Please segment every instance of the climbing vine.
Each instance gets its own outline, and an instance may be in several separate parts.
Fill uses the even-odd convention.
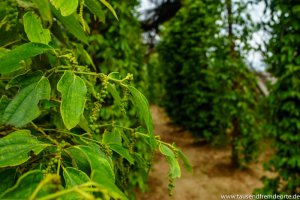
[[[125,199],[132,198],[132,191],[133,186],[143,186],[146,179],[136,180],[132,174],[142,172],[144,177],[147,177],[152,161],[152,153],[158,149],[166,158],[169,165],[170,190],[173,181],[181,175],[177,158],[181,157],[188,167],[188,162],[180,150],[175,146],[162,141],[154,135],[151,115],[147,100],[142,93],[132,85],[133,75],[114,72],[102,71],[95,61],[94,52],[87,50],[92,39],[89,32],[93,30],[90,23],[91,19],[97,18],[101,19],[105,16],[114,16],[116,24],[119,18],[114,8],[106,0],[87,0],[81,1],[49,0],[15,1],[0,1],[0,34],[1,38],[0,47],[0,89],[1,93],[0,106],[0,176],[2,180],[0,184],[0,198],[5,199],[79,199]],[[135,112],[134,124],[127,116],[127,111]],[[115,117],[105,117],[112,111],[119,114]],[[111,106],[112,110],[104,110],[106,106]],[[127,187],[129,183],[132,187]]]
[[[260,136],[260,121],[257,112],[257,103],[262,97],[258,87],[256,78],[245,62],[244,52],[248,47],[250,29],[248,23],[241,14],[246,8],[248,4],[243,1],[236,2],[228,0],[220,2],[214,1],[191,1],[187,0],[172,20],[166,24],[158,49],[161,67],[163,71],[165,93],[164,104],[168,113],[174,122],[183,126],[192,131],[198,139],[217,144],[230,144],[232,151],[232,166],[239,167],[254,160],[258,153],[258,143]]]
[[[267,64],[267,68],[272,75],[277,78],[276,83],[272,88],[268,101],[269,117],[268,115],[269,125],[269,134],[272,139],[272,146],[274,149],[274,154],[265,165],[265,169],[274,173],[273,177],[263,177],[264,187],[257,192],[269,194],[298,194],[300,191],[300,180],[299,171],[300,167],[299,148],[299,110],[299,66],[300,62],[299,47],[300,42],[299,38],[300,32],[299,20],[300,8],[300,3],[297,1],[289,1],[274,0],[270,1],[266,1],[268,11],[270,11],[270,20],[263,24],[264,29],[270,33],[270,39],[266,45],[266,49],[264,52],[265,59]]]

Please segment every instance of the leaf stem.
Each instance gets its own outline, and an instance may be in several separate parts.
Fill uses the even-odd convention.
[[[59,176],[51,174],[50,174],[46,176],[46,178],[41,181],[30,197],[29,200],[34,200],[36,197],[38,193],[42,188],[42,186],[43,188],[45,184],[46,186],[46,184],[54,179],[59,178]]]
[[[81,189],[85,189],[83,188],[93,186],[99,187],[98,186],[96,183],[92,182],[88,182],[81,185],[77,186],[76,186],[72,188],[65,190],[60,191],[56,193],[45,196],[46,197],[39,198],[39,200],[46,200],[57,199],[57,197],[73,192],[76,192],[80,194],[81,196],[82,194],[78,192],[80,188]]]
[[[85,72],[73,71],[75,74],[81,74],[88,75],[97,76],[101,76],[105,74],[100,73],[89,72]],[[54,72],[64,72],[67,70],[57,70]]]
[[[42,128],[38,127],[35,123],[31,122],[32,126],[38,131],[42,133],[46,138],[50,140],[50,141],[58,146],[59,144],[56,140],[52,139],[49,135],[46,134]]]
[[[150,138],[150,135],[144,133],[138,132],[137,132],[132,128],[124,127],[117,125],[114,126],[120,128],[127,130],[134,131],[134,133],[135,133],[144,137],[146,137]],[[170,147],[170,148],[174,150],[174,146],[168,143],[164,142],[159,139],[156,139],[157,142],[161,144],[163,144]]]
[[[54,131],[64,133],[69,134],[73,136],[78,137],[82,139],[88,140],[98,143],[100,142],[93,139],[85,137],[81,136],[83,135],[78,135],[68,131],[63,130],[51,129],[45,129],[43,130]]]
[[[16,40],[15,40],[4,45],[0,47],[1,48],[6,48],[8,46],[20,41],[22,39],[18,39]]]
[[[59,175],[60,170],[61,166],[61,153],[58,161],[57,171],[57,175]]]

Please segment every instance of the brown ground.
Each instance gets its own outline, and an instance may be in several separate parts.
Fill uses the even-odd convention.
[[[138,200],[219,200],[221,194],[251,194],[255,188],[263,186],[259,179],[263,176],[263,172],[261,163],[252,164],[249,169],[243,170],[235,170],[230,167],[230,149],[226,148],[218,149],[209,145],[196,145],[190,133],[172,125],[162,109],[156,106],[152,106],[151,109],[154,123],[155,133],[160,135],[163,140],[171,143],[175,142],[178,147],[183,151],[190,161],[193,167],[193,173],[186,172],[185,170],[182,170],[182,177],[175,182],[174,197],[168,197],[168,166],[163,156],[157,155],[155,159],[155,163],[150,174],[149,182],[150,192],[138,195]]]

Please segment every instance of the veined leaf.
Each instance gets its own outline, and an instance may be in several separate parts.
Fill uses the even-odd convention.
[[[153,131],[153,127],[152,118],[149,108],[149,105],[147,100],[145,96],[139,91],[135,88],[131,86],[128,86],[128,88],[132,96],[132,98],[131,99],[134,105],[135,106],[136,106],[139,117],[143,120],[146,125],[148,131],[150,135],[150,144],[153,149],[155,149],[157,145],[156,142]]]
[[[66,188],[69,189],[85,183],[90,181],[90,178],[83,172],[75,168],[71,167],[66,167],[68,168],[63,168],[63,176],[66,184]],[[82,199],[81,195],[75,192],[71,193],[69,193],[65,195],[62,196],[61,199],[66,200],[78,200]]]
[[[39,170],[33,170],[35,171],[30,171],[21,176],[18,180],[16,184],[11,188],[7,190],[0,196],[0,199],[28,199],[35,190],[39,183],[42,181],[43,177],[43,173]],[[43,193],[46,194],[46,193],[42,191],[39,193]]]
[[[182,177],[181,176],[181,171],[178,161],[175,157],[165,156],[166,159],[168,163],[169,169],[169,175],[172,176],[170,177],[174,179]]]
[[[85,131],[87,132],[91,132],[91,128],[90,130],[89,124],[87,120],[84,116],[85,115],[81,115],[80,120],[78,125]]]
[[[75,13],[71,15],[67,16],[62,16],[61,13],[52,6],[51,5],[51,9],[56,18],[65,26],[68,31],[72,34],[79,40],[86,44],[88,44],[88,40],[86,35],[82,27],[76,17],[76,15]]]
[[[100,3],[99,0],[85,0],[85,3],[88,8],[92,13],[98,17],[100,21],[105,22],[105,12],[104,12]]]
[[[102,140],[103,143],[108,145],[113,144],[123,145],[122,144],[122,139],[120,131],[118,128],[114,128],[112,132],[107,132],[109,131],[104,132]]]
[[[72,129],[73,128],[80,122],[80,118],[84,111],[84,107],[86,98],[87,89],[85,84],[83,80],[70,71],[65,71],[65,72],[59,81],[57,85],[58,92],[59,91],[62,95],[62,101],[61,106],[60,108],[63,121],[65,125],[68,129]]]
[[[111,5],[105,0],[100,0],[100,2],[106,6],[112,13],[117,20],[119,20],[117,15],[115,11]]]
[[[2,96],[0,99],[0,124],[2,124],[2,121],[4,120],[2,120],[4,112],[6,108],[9,103],[9,98],[8,100],[7,96]]]
[[[29,75],[24,75],[18,78],[22,80],[20,83],[20,90],[19,92],[8,105],[5,110],[2,119],[2,123],[13,125],[17,127],[22,127],[36,118],[40,115],[40,111],[37,105],[41,99],[49,99],[50,97],[51,87],[48,79],[40,74],[36,73]]]
[[[0,139],[0,167],[16,166],[21,164],[25,162],[30,159],[29,153],[32,152],[36,155],[38,154],[47,147],[51,144],[47,144],[40,141],[35,137],[31,135],[29,130],[20,130],[12,133]]]
[[[77,51],[80,56],[82,56],[82,60],[84,60],[87,65],[91,65],[95,71],[97,71],[96,68],[95,64],[94,64],[93,60],[88,52],[85,50],[83,45],[81,44],[77,44],[76,47],[77,47]]]
[[[87,146],[78,146],[79,149],[83,152],[84,152],[88,159],[90,163],[91,169],[94,170],[96,169],[102,171],[106,174],[108,178],[114,181],[115,179],[113,169],[113,165],[107,160],[106,156],[102,156],[100,152],[95,150],[94,148]]]
[[[91,173],[91,169],[88,158],[87,157],[79,148],[68,148],[65,150],[68,155],[72,158],[72,162],[73,166],[77,166],[75,167],[87,174],[89,174]]]
[[[51,2],[55,7],[57,9],[61,11],[61,15],[64,16],[68,16],[75,12],[78,6],[78,0],[51,0]]]
[[[160,144],[159,147],[160,152],[164,155],[168,163],[169,169],[169,176],[174,179],[177,178],[179,178],[181,175],[181,170],[178,161],[175,156],[174,152],[167,146],[163,144]]]
[[[183,164],[186,170],[190,172],[192,171],[192,166],[189,161],[183,153],[182,151],[178,150],[178,155],[181,159],[183,162]]]
[[[133,158],[130,154],[128,149],[125,149],[122,145],[114,144],[110,144],[109,146],[111,149],[122,157],[126,159],[130,164],[133,164],[134,163],[134,159]]]
[[[37,6],[39,11],[42,18],[47,21],[52,22],[52,17],[50,7],[49,1],[47,0],[33,0],[33,1],[36,5]]]
[[[118,92],[113,84],[109,83],[107,89],[109,93],[113,96],[114,100],[114,101],[116,104],[117,105],[121,105],[121,98]]]
[[[163,144],[160,144],[159,147],[160,152],[164,155],[166,156],[173,157],[175,158],[175,154],[174,153],[170,148]]]
[[[115,79],[116,80],[120,80],[120,73],[118,72],[112,72],[108,74],[108,78]]]
[[[51,50],[53,50],[53,48],[47,45],[38,43],[28,43],[21,45],[10,51],[1,57],[0,62],[0,74],[5,74],[18,70],[20,67],[20,61],[39,55]]]
[[[128,199],[119,188],[115,185],[114,181],[111,180],[104,171],[98,170],[96,169],[92,171],[92,175],[91,176],[93,181],[94,181],[100,185],[102,189],[103,188],[106,189],[109,195],[110,195],[115,199],[122,199],[126,200]]]
[[[88,175],[81,171],[75,168],[71,167],[68,167],[63,169],[63,174],[66,185],[67,190],[68,189],[73,187],[87,182],[90,181]]]
[[[92,148],[94,147],[79,145],[81,146],[74,146],[67,149],[66,150],[71,157],[76,160],[79,160],[76,158],[75,157],[79,155],[84,156],[83,158],[84,160],[88,160],[90,167],[93,170],[97,170],[95,169],[102,171],[106,174],[107,178],[113,181],[113,183],[115,179],[112,165],[107,158],[104,153],[102,155],[100,150]]]
[[[0,48],[0,58],[4,55],[10,51],[11,50],[1,47]]]
[[[23,17],[25,31],[29,40],[32,42],[42,43],[44,44],[48,44],[50,41],[51,40],[50,31],[49,29],[44,29],[41,22],[40,18],[37,15],[30,11],[31,12],[27,12]]]

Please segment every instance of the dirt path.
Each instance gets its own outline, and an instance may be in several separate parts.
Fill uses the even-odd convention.
[[[251,165],[249,169],[241,171],[232,169],[229,164],[230,162],[230,149],[217,149],[208,145],[195,145],[192,136],[186,131],[172,125],[162,109],[156,106],[152,106],[151,109],[154,123],[155,133],[160,134],[162,140],[169,142],[175,142],[178,147],[182,150],[189,159],[193,167],[193,173],[189,173],[183,170],[181,178],[175,182],[174,197],[168,197],[168,166],[165,160],[162,156],[157,155],[155,159],[155,163],[151,172],[149,180],[150,188],[150,192],[138,196],[138,199],[145,200],[196,200],[219,200],[221,194],[251,194],[254,188],[262,187],[260,180],[263,174],[263,171],[260,163]]]

